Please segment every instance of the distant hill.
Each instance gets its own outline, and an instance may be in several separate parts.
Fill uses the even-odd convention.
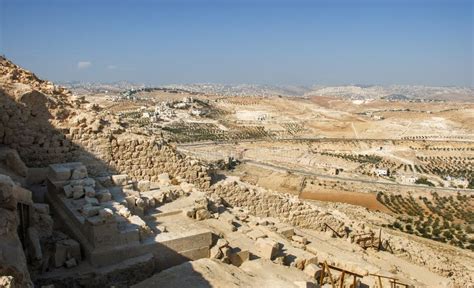
[[[300,97],[327,96],[347,98],[352,100],[377,99],[382,99],[402,101],[409,100],[432,100],[453,101],[474,102],[474,87],[442,86],[402,85],[388,85],[390,86],[357,84],[351,85],[330,86],[324,85],[305,86],[291,85],[269,85],[247,84],[216,84],[210,83],[176,84],[151,86],[123,81],[107,83],[71,82],[63,82],[61,84],[71,90],[76,94],[121,92],[127,90],[145,88],[163,88],[175,90],[181,90],[198,93],[227,96],[277,96]]]

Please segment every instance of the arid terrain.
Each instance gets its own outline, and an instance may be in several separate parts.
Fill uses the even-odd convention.
[[[474,287],[474,105],[463,89],[461,101],[433,100],[423,88],[423,96],[394,99],[386,96],[374,97],[379,88],[375,87],[361,97],[335,95],[332,89],[290,90],[299,95],[283,95],[272,92],[237,96],[186,87],[136,88],[128,90],[83,87],[76,83],[70,90],[40,79],[2,56],[0,66],[0,287],[337,287]],[[408,87],[390,87],[384,93],[404,92]]]

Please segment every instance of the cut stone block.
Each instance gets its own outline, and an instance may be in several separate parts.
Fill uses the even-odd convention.
[[[35,203],[34,202],[33,207],[36,213],[49,215],[50,211],[49,204],[41,203]]]
[[[293,235],[292,238],[292,240],[296,242],[301,244],[306,245],[308,241],[307,241],[306,237],[301,236],[297,235]]]
[[[139,231],[140,239],[141,240],[148,238],[153,235],[153,233],[148,225],[139,217],[135,215],[132,216],[127,219],[133,224],[136,225]]]
[[[28,173],[28,168],[24,163],[20,157],[17,151],[12,149],[8,151],[5,157],[5,162],[7,166],[17,174],[23,177],[26,177]]]
[[[229,242],[225,239],[221,238],[217,241],[216,245],[218,248],[222,248],[228,246],[229,244]]]
[[[221,259],[223,257],[223,253],[222,252],[219,248],[220,247],[215,246],[210,249],[210,258],[213,259]]]
[[[91,205],[94,206],[98,206],[99,204],[99,203],[98,199],[97,199],[93,197],[87,197],[86,195],[85,199],[86,203]]]
[[[96,194],[96,198],[98,199],[100,203],[107,202],[112,200],[112,196],[110,192],[106,191],[107,192],[103,192]]]
[[[84,196],[84,190],[82,185],[78,185],[73,187],[73,197],[74,199],[78,199]]]
[[[287,227],[282,227],[277,230],[281,235],[287,238],[291,239],[291,237],[295,234],[294,229],[294,228],[289,226]]]
[[[239,266],[244,262],[249,260],[250,256],[250,252],[248,250],[245,250],[230,254],[230,256],[229,257],[232,265],[240,267]]]
[[[137,183],[137,189],[141,192],[149,191],[150,189],[150,181],[144,180],[142,180]]]
[[[90,186],[85,186],[84,189],[85,195],[88,197],[94,197],[96,194],[96,192],[94,188]]]
[[[65,260],[65,264],[66,268],[72,268],[76,266],[77,266],[77,262],[75,258],[72,258],[70,259],[66,261]]]
[[[264,259],[273,260],[273,259],[276,255],[278,253],[278,249],[279,247],[278,243],[270,239],[258,238],[256,242],[257,255]]]
[[[70,185],[66,185],[62,187],[64,188],[63,189],[66,197],[68,198],[72,198],[73,196],[74,188]]]
[[[171,183],[170,178],[168,173],[163,173],[159,175],[158,176],[158,180],[161,185],[170,185]]]
[[[128,175],[122,174],[124,175],[113,175],[111,176],[112,180],[113,183],[118,186],[124,186],[128,184]]]
[[[200,209],[196,211],[196,220],[199,220],[197,221],[208,219],[212,217],[212,214],[208,211],[204,209]]]
[[[309,264],[306,264],[304,270],[305,274],[313,278],[315,278],[318,272],[318,271],[322,270],[315,264],[311,264],[313,263]]]
[[[101,208],[100,206],[93,206],[90,204],[86,204],[81,208],[81,212],[83,216],[87,218],[90,217],[98,215]]]
[[[58,164],[54,164],[49,166],[48,177],[51,181],[66,181],[70,179],[71,175],[71,168],[64,165]]]
[[[76,180],[86,178],[88,177],[87,170],[87,168],[83,165],[80,166],[76,168],[72,171],[71,178],[72,180]]]
[[[247,232],[247,236],[253,240],[257,240],[258,239],[267,237],[268,236],[261,231],[259,230],[253,230],[248,233]]]

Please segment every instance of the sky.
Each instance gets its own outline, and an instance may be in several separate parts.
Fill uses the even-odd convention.
[[[186,83],[243,83],[280,85],[403,84],[445,86],[474,86],[473,69],[474,65],[473,30],[474,0],[351,0],[315,1],[292,0],[166,0],[0,0],[0,52],[16,63],[34,72],[39,76],[54,81],[74,81],[109,82],[123,80],[154,85]]]

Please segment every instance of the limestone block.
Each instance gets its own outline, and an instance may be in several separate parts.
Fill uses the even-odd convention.
[[[230,261],[232,265],[237,266],[239,267],[242,263],[249,260],[250,258],[250,253],[248,250],[245,250],[234,253],[231,253],[229,256]]]
[[[73,197],[74,189],[71,185],[66,185],[64,186],[63,187],[63,188],[65,195],[67,198],[71,198]]]
[[[60,242],[56,243],[55,248],[53,260],[53,263],[56,268],[58,268],[64,265],[64,264],[67,259],[67,246],[61,244]]]
[[[27,178],[26,180],[28,185],[40,184],[44,182],[47,178],[48,168],[28,168]]]
[[[136,225],[139,231],[140,240],[142,241],[143,240],[153,235],[153,233],[149,226],[138,216],[136,215],[134,215],[128,218],[128,219],[132,224]]]
[[[182,182],[180,185],[180,187],[183,191],[183,192],[187,193],[191,193],[193,190],[195,186],[192,184],[186,182]]]
[[[128,184],[128,175],[124,174],[120,175],[112,175],[111,178],[113,183],[118,186],[124,186]]]
[[[118,214],[126,218],[130,217],[131,216],[131,212],[130,211],[127,207],[123,206],[121,207],[117,210],[117,212]]]
[[[137,183],[137,189],[141,192],[149,191],[150,189],[150,181],[144,180],[142,180]]]
[[[210,258],[213,259],[221,259],[223,256],[223,254],[219,247],[215,246],[210,249]]]
[[[70,258],[72,259],[66,260],[64,264],[65,264],[66,268],[72,268],[76,266],[77,266],[77,262],[75,258]]]
[[[81,208],[81,212],[84,217],[89,218],[87,217],[92,217],[98,215],[101,208],[100,206],[93,206],[90,204],[86,204]]]
[[[294,234],[294,228],[289,226],[287,227],[282,227],[277,230],[281,235],[287,238],[291,239],[291,238]]]
[[[304,272],[304,273],[313,278],[315,278],[318,273],[321,273],[318,271],[322,270],[315,264],[311,264],[313,263],[305,265]]]
[[[89,197],[94,197],[96,194],[96,192],[94,188],[90,186],[84,186],[84,191],[86,196]]]
[[[37,229],[34,227],[29,227],[27,231],[27,240],[29,245],[28,246],[30,253],[30,255],[35,262],[39,262],[41,261],[43,256],[40,241],[39,235]]]
[[[85,178],[83,179],[71,180],[69,183],[70,185],[75,186],[79,185],[84,186],[88,186],[95,187],[95,180],[92,178]]]
[[[18,154],[16,150],[10,150],[6,153],[5,158],[5,162],[7,166],[11,169],[17,174],[23,177],[26,177],[28,173],[28,169]]]
[[[255,244],[256,246],[256,254],[262,258],[271,260],[275,257],[278,252],[279,247],[278,243],[270,239],[258,238]]]
[[[98,206],[99,204],[99,202],[97,198],[91,197],[87,197],[86,195],[85,200],[85,201],[88,205],[89,204],[93,206]]]
[[[114,216],[114,214],[112,210],[108,208],[104,208],[99,210],[99,216],[106,221],[110,221]]]
[[[217,246],[219,248],[227,247],[229,244],[229,243],[226,239],[222,238],[218,239],[218,240],[215,246]]]
[[[41,203],[35,203],[31,206],[33,206],[35,213],[44,214],[49,215],[50,211],[50,209],[49,204]]]
[[[293,235],[291,239],[296,242],[301,244],[306,245],[308,241],[307,241],[306,237],[301,236],[297,235]]]
[[[161,185],[170,185],[171,183],[170,178],[168,173],[163,173],[159,175],[158,176],[158,180]]]
[[[96,197],[99,201],[101,203],[107,202],[112,200],[112,196],[110,192],[107,189],[106,191],[102,191],[96,195]]]
[[[265,238],[268,236],[260,230],[254,229],[247,233],[247,236],[253,240],[256,240],[261,238]]]
[[[208,211],[205,209],[199,209],[198,211],[197,209],[195,216],[196,216],[196,220],[199,220],[197,221],[208,219],[212,217],[212,214]]]
[[[51,181],[65,181],[70,179],[71,175],[71,168],[64,165],[58,164],[54,164],[49,166],[48,177]]]
[[[113,186],[115,184],[110,176],[104,176],[102,177],[96,177],[95,180],[103,186],[108,188]]]
[[[73,197],[74,199],[78,199],[84,196],[84,189],[82,185],[78,185],[73,187]]]
[[[16,210],[17,206],[17,201],[15,197],[14,198],[13,190],[14,184],[10,177],[9,177],[5,175],[0,175],[0,208],[4,208],[12,211]]]
[[[31,191],[21,187],[22,186],[16,185],[12,188],[14,196],[18,202],[25,204],[33,204],[32,197],[32,193]]]

